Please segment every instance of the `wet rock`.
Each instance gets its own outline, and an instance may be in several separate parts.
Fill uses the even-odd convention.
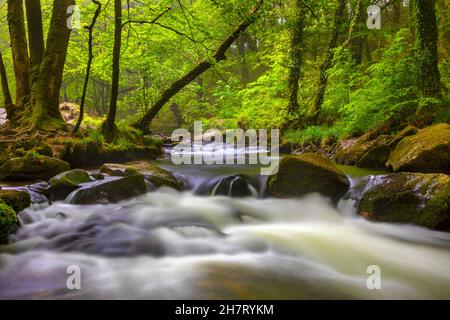
[[[49,180],[50,184],[52,188],[55,200],[65,199],[71,192],[80,187],[81,183],[86,183],[91,181],[89,174],[85,171],[80,169],[75,169],[61,173],[54,177]]]
[[[66,202],[73,204],[85,204],[108,203],[114,203],[141,195],[147,192],[145,180],[142,175],[132,175],[120,178],[110,178],[89,183],[73,192],[67,197]]]
[[[359,204],[359,213],[370,220],[386,222],[405,223],[413,224],[433,229],[444,230],[450,228],[450,176],[442,174],[397,173],[372,177],[365,189],[361,200]]]
[[[318,192],[333,199],[337,199],[341,196],[348,190],[350,183],[345,174],[328,159],[320,155],[311,153],[308,153],[296,156],[287,156],[281,160],[278,173],[269,177],[267,183],[267,188],[268,194],[278,197],[283,197],[302,196],[309,193]]]
[[[26,191],[14,190],[0,190],[0,201],[11,207],[14,211],[19,212],[30,206],[31,202],[30,196]]]
[[[337,163],[347,165],[356,165],[358,162],[369,150],[378,145],[378,142],[375,140],[368,140],[368,137],[364,136],[358,139],[353,139],[342,141],[338,147],[335,155],[335,159]]]
[[[450,125],[446,124],[439,124],[420,130],[417,134],[403,138],[390,155],[387,166],[395,172],[411,172],[434,173],[450,173]]]
[[[9,234],[14,231],[18,224],[18,219],[16,213],[11,206],[8,206],[4,201],[0,199],[0,245],[8,243]]]
[[[26,185],[25,189],[30,195],[32,204],[33,203],[39,203],[37,204],[46,203],[50,203],[54,200],[53,191],[50,184],[46,181],[42,181],[31,185]]]
[[[150,163],[146,162],[131,162],[126,164],[106,163],[101,167],[100,172],[108,174],[112,176],[127,176],[131,175],[140,174],[144,175],[146,179],[153,183],[156,187],[160,187],[164,186],[173,188],[177,190],[182,190],[183,184],[176,179],[170,172]]]
[[[223,179],[214,187],[213,191],[213,195],[221,195],[235,197],[248,197],[254,195],[254,190],[252,193],[252,188],[253,188],[249,182],[245,177],[239,175],[227,177]]]
[[[0,168],[0,180],[17,181],[46,180],[62,172],[70,170],[70,166],[67,162],[54,158],[43,156],[34,157],[28,156],[26,157],[8,159]]]

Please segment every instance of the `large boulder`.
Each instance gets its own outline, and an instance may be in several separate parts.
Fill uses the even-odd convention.
[[[16,228],[19,222],[16,213],[11,206],[6,205],[0,198],[0,245],[2,244],[6,244],[8,241],[9,236],[12,231]]]
[[[8,159],[0,168],[0,180],[15,181],[47,180],[56,175],[62,172],[70,170],[70,165],[66,162],[59,159],[45,156],[39,156],[35,157],[27,156],[25,157]]]
[[[109,163],[103,164],[99,172],[114,176],[127,176],[131,175],[140,174],[144,175],[146,179],[153,183],[156,187],[160,187],[164,186],[173,188],[177,190],[182,190],[183,184],[176,179],[170,172],[155,165],[147,162],[141,161],[143,162],[130,162],[125,164]]]
[[[338,168],[327,158],[317,154],[311,153],[305,153],[305,154],[293,156],[287,156],[281,160],[278,173],[269,177],[267,181],[267,188],[268,194],[278,197],[285,197],[302,196],[309,193],[318,192],[333,199],[337,199],[345,193],[348,189],[350,184],[348,179],[344,173]]]
[[[397,173],[396,173],[386,175],[376,176],[372,177],[368,183],[359,204],[359,213],[370,220],[377,221],[403,223],[413,224],[433,229],[443,230],[450,228],[450,176],[442,174]]]
[[[0,202],[2,202],[11,207],[14,211],[19,212],[30,206],[31,202],[30,196],[28,192],[24,191],[16,190],[2,190],[4,189],[0,190]]]
[[[54,199],[58,200],[59,199],[63,199],[68,196],[71,192],[80,187],[81,183],[86,183],[91,181],[89,174],[85,171],[81,169],[76,169],[68,171],[59,174],[52,178],[51,178],[49,182],[53,191]]]
[[[391,153],[387,163],[388,167],[395,172],[411,172],[434,173],[450,173],[450,125],[446,124],[439,124],[420,130],[420,132],[412,136],[405,137],[398,143],[396,147]]]
[[[132,175],[120,178],[116,177],[111,177],[107,179],[95,181],[95,182],[87,184],[76,190],[69,195],[66,200],[68,203],[75,204],[94,204],[99,203],[103,204],[110,203],[114,203],[141,195],[146,193],[147,189],[144,177],[141,175]]]

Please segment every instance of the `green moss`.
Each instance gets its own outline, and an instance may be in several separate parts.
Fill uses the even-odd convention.
[[[74,170],[63,172],[52,178],[49,181],[53,191],[56,199],[64,199],[68,195],[74,190],[80,187],[80,184],[88,182],[91,180],[89,175],[86,171],[79,169],[74,169]]]
[[[23,191],[15,190],[0,190],[0,197],[1,201],[9,206],[10,206],[17,212],[19,212],[30,206],[31,202],[30,196],[27,192]]]
[[[18,221],[16,213],[11,207],[1,201],[0,202],[0,244],[4,244],[8,242],[8,238],[11,231],[18,225]]]

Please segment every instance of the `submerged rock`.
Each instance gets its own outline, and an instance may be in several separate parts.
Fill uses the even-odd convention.
[[[253,194],[256,192],[251,190],[255,188],[253,188],[246,178],[239,175],[227,177],[221,180],[213,189],[213,195],[221,195],[235,197],[247,197],[255,195]]]
[[[371,178],[366,187],[359,205],[359,213],[370,220],[386,222],[407,223],[413,224],[433,229],[444,230],[450,228],[450,176],[442,174],[395,173],[393,174],[375,176]]]
[[[50,179],[49,184],[50,182],[55,199],[65,199],[71,192],[80,187],[80,184],[90,182],[91,180],[89,174],[85,171],[81,169],[75,169],[61,173]]]
[[[406,137],[401,140],[391,154],[387,164],[394,172],[411,172],[434,173],[450,173],[450,125],[446,124],[439,124],[424,129],[415,135]]]
[[[302,196],[309,193],[318,192],[326,196],[336,199],[343,195],[349,188],[350,183],[346,175],[327,158],[317,154],[307,153],[296,156],[287,156],[281,160],[278,173],[269,177],[267,183],[267,190],[269,194],[278,197],[283,197]]]
[[[66,202],[73,204],[85,204],[108,203],[114,203],[141,195],[146,193],[147,189],[144,177],[141,175],[132,175],[120,178],[112,178],[96,181],[86,185],[74,191],[67,197]]]
[[[1,202],[11,207],[14,211],[19,212],[30,206],[31,202],[30,195],[26,191],[14,190],[0,190],[0,202]]]
[[[127,176],[131,175],[140,174],[144,175],[146,179],[153,183],[157,187],[162,187],[164,186],[173,188],[177,190],[182,190],[183,184],[176,179],[170,172],[159,167],[153,164],[146,162],[131,162],[125,164],[107,163],[102,166],[99,172],[108,174],[112,176]]]
[[[58,159],[45,156],[40,156],[36,157],[32,157],[12,158],[5,162],[0,168],[0,180],[17,181],[46,180],[62,172],[70,170],[70,165],[66,162]]]

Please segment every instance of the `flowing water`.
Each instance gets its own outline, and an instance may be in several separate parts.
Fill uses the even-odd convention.
[[[450,298],[450,234],[432,231],[412,226],[372,223],[356,215],[353,200],[344,198],[336,206],[324,197],[314,194],[298,199],[280,199],[264,198],[264,178],[257,176],[257,168],[248,166],[171,166],[166,160],[159,163],[172,170],[190,186],[190,191],[180,192],[165,188],[118,204],[80,206],[57,202],[49,206],[36,205],[20,214],[22,226],[13,237],[13,243],[0,248],[0,298],[7,299],[77,298],[96,299],[331,299],[383,299]],[[251,186],[249,196],[241,198],[222,195],[211,196],[222,178],[242,173]],[[80,266],[81,274],[81,290],[66,289],[67,268],[72,265]],[[367,288],[368,266],[378,266],[381,271],[381,288],[373,290]],[[353,171],[351,195],[366,177]]]

